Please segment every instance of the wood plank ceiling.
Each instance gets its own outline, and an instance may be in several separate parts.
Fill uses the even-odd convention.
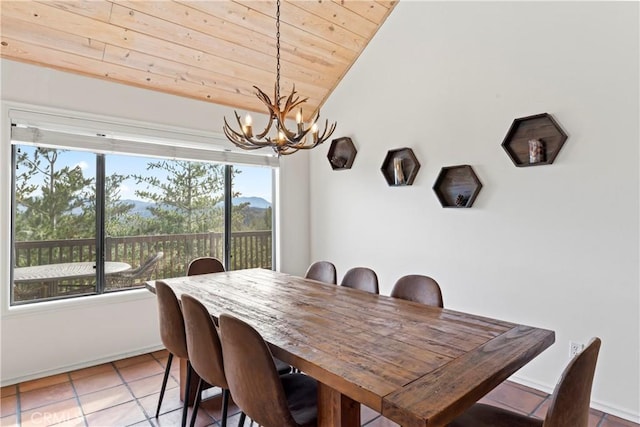
[[[254,84],[272,97],[276,71],[275,24],[276,2],[266,0],[161,1],[91,0],[59,1],[1,1],[0,11],[1,37],[1,57],[10,59],[233,107],[240,111],[247,110],[265,113],[266,109],[255,96]],[[303,106],[306,121],[322,105],[394,8],[396,0],[286,0],[281,4],[281,95],[289,94],[293,84],[301,96],[310,98]]]

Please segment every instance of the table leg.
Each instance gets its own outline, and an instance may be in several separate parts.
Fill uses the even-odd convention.
[[[353,427],[360,426],[360,404],[357,402],[326,385],[318,382],[318,427]]]

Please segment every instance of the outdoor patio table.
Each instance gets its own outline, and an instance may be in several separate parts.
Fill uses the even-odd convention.
[[[69,263],[60,263],[14,268],[14,283],[38,282],[87,277],[95,276],[96,272],[95,262],[73,262]],[[107,261],[105,264],[105,274],[107,275],[121,272],[126,270],[131,269],[131,265],[123,262],[115,262]]]
[[[56,282],[60,280],[93,277],[96,275],[96,262],[72,262],[70,263],[59,263],[25,267],[14,268],[14,272],[13,279],[15,284],[32,283],[46,283],[45,293],[45,297],[56,295]],[[131,269],[131,265],[127,263],[107,261],[105,264],[105,275],[110,275]]]
[[[443,426],[494,388],[552,344],[556,338],[553,331],[508,322],[447,309],[442,309],[340,286],[330,285],[265,269],[251,269],[169,279],[165,280],[179,297],[185,292],[200,300],[215,319],[222,313],[229,313],[251,324],[263,337],[276,357],[318,380],[319,427],[360,426],[360,403],[364,404],[404,427],[423,426]],[[147,289],[155,291],[154,282],[147,282]]]

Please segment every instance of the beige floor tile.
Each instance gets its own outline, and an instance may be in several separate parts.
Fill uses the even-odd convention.
[[[57,384],[65,383],[70,381],[68,373],[64,373],[25,382],[19,384],[19,392],[25,392],[46,387]]]
[[[47,426],[71,421],[83,416],[76,398],[72,398],[41,407],[28,411],[23,411],[21,414],[21,427]]]
[[[384,417],[380,416],[372,421],[371,423],[367,424],[367,427],[400,427],[399,425],[395,423]]]
[[[95,375],[100,374],[108,373],[112,372],[115,373],[115,369],[112,363],[103,364],[91,367],[85,368],[70,372],[70,376],[72,380],[75,380]]]
[[[84,413],[88,414],[109,408],[127,402],[133,401],[134,397],[125,385],[121,385],[115,387],[84,395],[78,397]]]
[[[5,386],[0,388],[0,397],[5,397],[15,395],[17,392],[17,385],[8,385],[10,386]]]
[[[27,392],[20,392],[19,395],[21,411],[25,411],[75,397],[73,389],[70,382],[66,382],[41,388],[37,388]]]
[[[131,357],[123,359],[113,362],[118,369],[137,364],[144,362],[148,362],[155,359],[149,354],[140,355]]]
[[[611,415],[605,415],[599,427],[638,427],[639,424],[634,423],[630,421]]]
[[[83,377],[73,380],[72,382],[78,395],[82,395],[121,385],[123,382],[120,376],[114,369],[110,370],[106,370],[91,376]]]
[[[176,387],[165,392],[160,410],[160,414],[164,414],[175,410],[183,408],[183,402],[180,397],[179,388]],[[149,418],[154,417],[157,407],[159,396],[159,392],[151,395],[138,399],[139,404],[140,404]]]
[[[18,427],[17,416],[18,415],[13,415],[9,416],[0,418],[0,427]]]
[[[17,410],[17,397],[15,394],[10,396],[2,397],[0,400],[0,417],[4,417],[15,414]]]
[[[87,426],[92,427],[121,426],[126,426],[147,420],[145,414],[135,401],[131,401],[123,404],[89,414],[86,416]]]
[[[365,424],[369,422],[379,416],[381,414],[377,412],[370,408],[365,405],[361,405],[361,424]]]
[[[180,425],[182,417],[182,410],[180,409],[163,414],[158,418],[151,418],[150,420],[154,427],[174,427]],[[198,412],[195,424],[196,427],[202,427],[215,425],[214,420],[204,411],[198,411]],[[187,415],[187,424],[191,421],[192,410],[190,406]]]
[[[130,365],[119,369],[120,374],[125,381],[129,382],[144,378],[155,375],[164,373],[164,369],[154,358],[152,360],[134,365]]]
[[[135,397],[139,398],[142,397],[159,392],[161,388],[164,374],[158,374],[143,379],[127,382]],[[167,380],[166,388],[167,390],[178,387],[178,383],[170,376]]]
[[[546,394],[542,394],[538,391],[534,392],[530,389],[521,386],[514,383],[505,382],[486,395],[486,398],[494,402],[497,402],[508,409],[514,409],[527,415],[533,413],[541,404],[546,398]]]
[[[164,359],[168,358],[169,352],[167,351],[169,350],[163,349],[151,353],[152,356],[157,359]]]

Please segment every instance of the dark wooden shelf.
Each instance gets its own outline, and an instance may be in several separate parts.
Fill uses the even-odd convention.
[[[332,140],[327,156],[333,170],[345,170],[351,168],[356,155],[357,151],[350,137],[343,137]]]
[[[547,113],[539,114],[515,119],[502,142],[502,146],[517,167],[522,167],[544,165],[553,163],[563,145],[567,138],[566,134],[552,117]],[[529,155],[529,140],[537,140],[542,143],[543,149],[542,158],[538,161],[531,162]]]
[[[389,186],[405,186],[412,185],[419,169],[420,169],[420,164],[411,148],[405,148],[407,147],[393,150],[389,150],[386,155],[381,168],[382,173],[386,180]],[[395,165],[396,158],[400,162],[403,179],[396,183]]]
[[[440,202],[443,207],[463,208],[467,208],[471,207],[479,192],[482,186],[477,176],[470,165],[459,165],[455,166],[443,167],[440,172],[434,184],[433,188]]]

